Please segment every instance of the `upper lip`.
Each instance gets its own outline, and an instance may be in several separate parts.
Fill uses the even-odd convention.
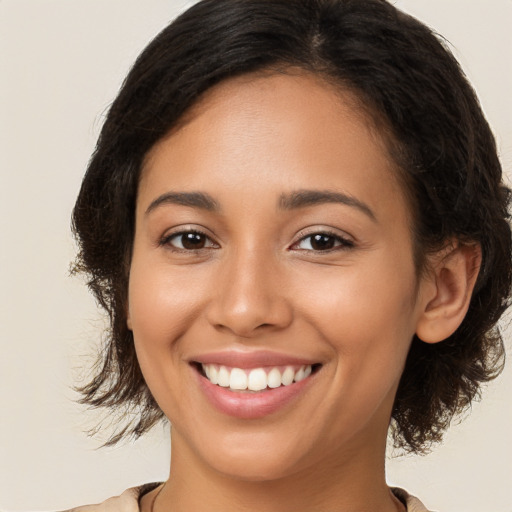
[[[205,364],[216,364],[224,366],[245,369],[262,367],[310,365],[317,364],[320,362],[308,358],[304,358],[293,355],[265,350],[261,350],[248,352],[240,351],[231,350],[200,354],[190,358],[190,362]]]

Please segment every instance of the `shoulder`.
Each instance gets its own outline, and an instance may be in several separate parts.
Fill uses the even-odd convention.
[[[70,509],[62,512],[140,512],[139,501],[142,496],[161,484],[157,483],[153,483],[131,488],[122,493],[121,495],[110,498],[103,502],[95,505],[86,505]]]
[[[140,498],[145,494],[149,492],[160,484],[156,483],[154,484],[148,484],[141,486],[128,489],[119,496],[110,498],[100,504],[77,507],[63,512],[140,512],[139,503]],[[393,488],[392,491],[400,500],[406,504],[407,508],[407,512],[429,512],[419,499],[411,495],[401,488]]]
[[[394,487],[392,490],[393,494],[398,498],[404,503],[406,504],[407,508],[407,512],[429,512],[428,510],[419,499],[411,495],[403,489]]]

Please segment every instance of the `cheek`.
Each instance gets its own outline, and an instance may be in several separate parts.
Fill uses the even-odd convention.
[[[202,299],[201,290],[191,278],[187,279],[186,272],[171,275],[167,264],[139,259],[135,250],[130,272],[129,289],[129,312],[138,362],[147,385],[160,408],[173,424],[179,423],[180,418],[186,417],[187,412],[180,397],[185,396],[190,385],[187,381],[188,375],[186,371],[188,365],[183,363],[182,337],[197,317],[197,311]]]
[[[330,275],[314,275],[303,281],[301,288],[294,294],[302,300],[301,315],[320,332],[328,343],[340,362],[350,361],[352,365],[343,365],[346,371],[357,373],[363,367],[368,368],[375,367],[374,373],[388,365],[400,372],[415,330],[415,273],[411,262],[393,263],[392,258],[380,265],[371,264],[355,268],[337,269]]]
[[[200,278],[189,272],[184,268],[178,272],[170,273],[165,264],[153,263],[139,264],[135,256],[130,272],[129,291],[129,314],[136,344],[165,348],[173,340],[177,339],[196,315],[204,299],[203,294],[204,286],[199,285]]]
[[[169,416],[169,411],[179,408],[179,396],[186,388],[187,384],[183,375],[182,337],[197,317],[202,301],[202,288],[188,276],[186,271],[171,274],[167,265],[157,262],[139,261],[135,251],[130,272],[129,289],[129,316],[139,365],[150,390],[164,412]]]

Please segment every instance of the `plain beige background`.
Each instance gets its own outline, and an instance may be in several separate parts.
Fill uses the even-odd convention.
[[[87,439],[82,430],[93,424],[96,416],[77,405],[71,388],[90,361],[102,333],[103,320],[81,280],[67,274],[75,250],[68,225],[72,206],[107,108],[134,58],[153,36],[190,1],[177,0],[0,0],[0,434],[0,510],[54,510],[100,501],[132,485],[167,478],[169,447],[167,428],[158,426],[146,439],[111,449],[96,449],[100,442]],[[426,458],[408,457],[389,461],[388,480],[418,495],[432,509],[441,512],[512,512],[512,363],[501,377],[486,389],[483,400],[463,423],[452,428],[444,444]],[[437,29],[451,44],[477,91],[496,134],[505,170],[512,176],[512,0],[402,0],[395,3]],[[512,330],[508,330],[507,348],[512,351]]]

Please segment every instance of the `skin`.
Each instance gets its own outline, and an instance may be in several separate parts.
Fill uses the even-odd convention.
[[[465,314],[478,252],[452,247],[435,260],[434,271],[419,279],[414,266],[409,209],[385,145],[353,96],[304,73],[247,76],[224,82],[209,91],[191,111],[180,128],[154,146],[146,159],[138,192],[135,235],[129,285],[128,325],[133,331],[139,363],[151,392],[172,424],[171,471],[166,485],[142,499],[142,510],[149,510],[158,490],[154,510],[208,511],[395,511],[404,509],[387,488],[384,472],[385,446],[392,404],[414,332],[430,343],[442,340],[456,328]],[[312,376],[306,392],[276,412],[257,419],[241,419],[224,414],[211,405],[197,385],[197,372],[189,362],[203,352],[230,350],[252,352],[261,348],[319,362],[322,368]],[[337,192],[352,200],[343,202],[324,201],[295,208],[280,208],[280,197],[304,190]],[[198,192],[209,195],[219,208],[215,211],[157,199],[169,193]],[[202,231],[202,249],[180,249],[181,232]],[[328,232],[331,250],[314,249],[310,235]]]

